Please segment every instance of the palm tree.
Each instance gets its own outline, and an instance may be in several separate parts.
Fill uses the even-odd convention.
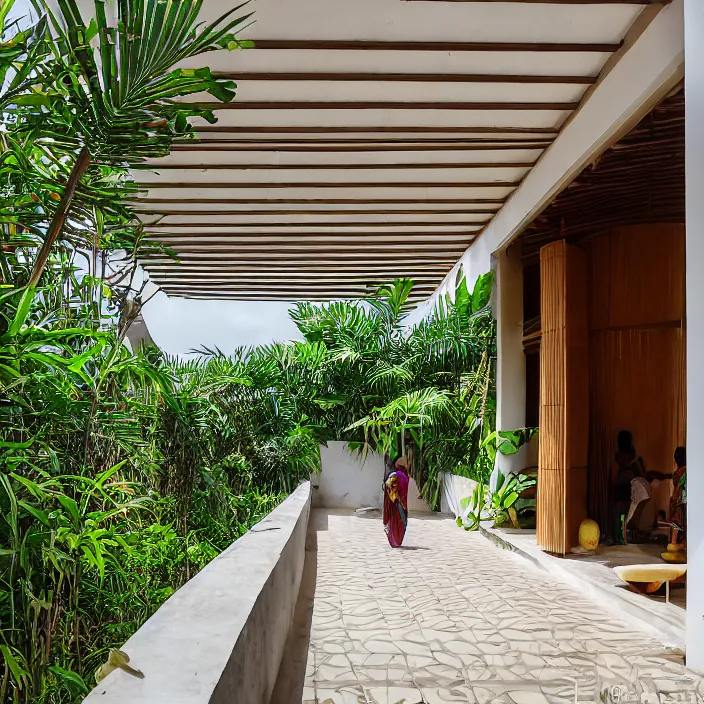
[[[100,182],[106,171],[140,166],[145,160],[168,154],[174,140],[188,135],[191,129],[188,119],[196,116],[215,122],[213,112],[177,100],[197,93],[208,93],[216,99],[226,102],[234,99],[236,87],[232,81],[213,75],[209,69],[186,69],[176,67],[182,61],[211,51],[242,46],[233,34],[251,15],[236,16],[243,4],[230,9],[212,23],[202,27],[197,22],[203,0],[170,0],[164,3],[145,0],[117,0],[115,17],[108,17],[105,1],[94,0],[94,16],[87,21],[76,0],[57,0],[59,12],[53,12],[48,0],[34,0],[38,13],[48,18],[51,31],[43,37],[48,47],[48,58],[42,58],[36,70],[45,77],[50,66],[52,81],[43,95],[49,102],[49,110],[38,111],[33,100],[27,107],[19,97],[14,98],[14,109],[23,115],[22,129],[36,139],[42,137],[52,139],[52,149],[61,162],[70,162],[68,177],[50,219],[23,298],[18,324],[22,324],[55,242],[60,237],[77,201],[91,200],[92,181]]]

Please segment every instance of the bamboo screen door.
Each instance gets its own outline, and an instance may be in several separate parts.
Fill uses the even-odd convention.
[[[539,546],[550,552],[565,554],[576,543],[579,525],[587,514],[587,470],[589,415],[589,396],[587,278],[586,256],[583,251],[560,240],[541,248],[541,313],[542,327],[540,385],[540,443],[537,504],[537,541]]]

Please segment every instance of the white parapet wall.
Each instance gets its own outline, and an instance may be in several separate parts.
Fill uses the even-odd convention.
[[[348,509],[371,508],[380,509],[383,504],[383,482],[385,469],[383,457],[376,453],[369,453],[364,457],[358,453],[350,451],[347,442],[339,441],[331,441],[325,446],[321,446],[322,473],[311,477],[313,488],[313,506],[324,508],[344,508]],[[420,498],[418,488],[415,482],[412,478],[409,485],[408,504],[409,511],[430,511],[427,503]]]
[[[443,473],[443,492],[441,502],[441,511],[445,514],[454,515],[455,518],[466,517],[469,508],[461,505],[464,499],[471,499],[478,484],[475,480],[460,476],[447,473]]]
[[[383,457],[375,453],[368,453],[364,458],[358,453],[350,451],[346,442],[332,441],[321,447],[322,473],[311,478],[313,486],[313,505],[317,507],[334,508],[381,508],[383,496],[384,462]]]
[[[268,516],[232,545],[178,591],[128,640],[122,649],[131,657],[130,665],[144,673],[144,679],[139,679],[119,670],[112,673],[92,691],[84,701],[91,704],[268,704],[275,685],[298,597],[305,557],[305,543],[310,509],[311,487],[306,482]]]

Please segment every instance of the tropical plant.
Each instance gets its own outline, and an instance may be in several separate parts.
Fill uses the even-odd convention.
[[[482,276],[470,292],[464,277],[429,319],[412,328],[406,324],[413,281],[403,279],[384,285],[362,301],[296,305],[291,314],[305,341],[232,351],[205,350],[193,361],[168,358],[156,349],[129,349],[125,336],[145,301],[144,287],[134,285],[139,258],[156,249],[130,208],[138,187],[129,175],[149,158],[166,155],[175,140],[190,137],[189,117],[214,118],[208,108],[180,100],[202,92],[224,102],[233,98],[235,85],[205,69],[179,69],[185,60],[217,49],[243,46],[231,33],[246,21],[235,7],[206,27],[196,24],[202,0],[118,0],[113,18],[103,0],[94,0],[90,14],[75,0],[36,0],[37,20],[28,28],[6,20],[14,0],[0,0],[0,109],[2,116],[0,167],[0,689],[0,704],[77,702],[82,698],[100,665],[177,589],[312,473],[320,470],[320,443],[342,438],[362,449],[414,454],[413,472],[430,504],[438,505],[441,472],[455,471],[489,480],[487,441],[494,427],[495,325],[489,309],[492,275]]]
[[[213,120],[211,112],[177,99],[203,91],[222,101],[232,99],[234,85],[204,69],[173,68],[179,62],[217,48],[239,46],[231,31],[243,23],[235,7],[210,26],[196,25],[200,0],[177,0],[167,3],[120,0],[114,23],[103,2],[95,2],[94,16],[84,19],[75,0],[60,0],[54,13],[47,2],[36,2],[39,20],[28,28],[7,20],[13,0],[0,4],[0,109],[2,113],[0,168],[0,624],[0,702],[75,702],[84,696],[94,673],[110,648],[120,645],[177,587],[270,510],[295,481],[284,469],[257,485],[250,449],[271,441],[266,433],[222,423],[228,392],[237,396],[247,383],[238,377],[222,376],[218,360],[203,364],[201,384],[191,386],[191,369],[152,350],[130,351],[123,341],[143,301],[133,286],[137,258],[152,247],[128,207],[137,189],[128,172],[147,158],[167,154],[174,139],[189,136],[188,118],[197,115]],[[298,435],[286,445],[300,474],[316,464],[303,420],[290,420]],[[231,450],[230,436],[242,436],[243,454]],[[185,461],[192,461],[184,486]]]
[[[11,98],[4,99],[18,140],[25,138],[25,143],[13,142],[17,152],[27,152],[27,142],[37,146],[39,159],[30,159],[35,196],[44,206],[31,223],[33,231],[45,232],[18,309],[17,325],[23,324],[55,243],[67,228],[79,233],[96,220],[95,205],[112,214],[126,215],[125,201],[135,190],[126,169],[142,166],[146,159],[167,155],[174,140],[191,134],[190,117],[201,117],[213,123],[213,110],[177,100],[198,93],[208,93],[218,100],[229,101],[236,95],[233,81],[213,75],[209,69],[176,68],[180,62],[214,50],[241,46],[232,32],[251,16],[234,17],[243,5],[232,8],[206,27],[197,22],[203,0],[185,0],[170,3],[124,0],[116,3],[116,18],[108,17],[104,1],[95,0],[93,16],[87,22],[76,0],[58,0],[58,12],[53,12],[48,0],[37,0],[36,7],[42,18],[34,29],[37,34],[49,20],[51,32],[43,32],[39,45],[49,50],[41,54],[29,40],[34,34],[25,39],[24,62],[10,86]],[[29,91],[30,100],[16,92],[37,74],[46,86],[44,92]],[[7,57],[4,67],[16,67],[18,58]],[[61,172],[66,176],[65,187],[57,189]],[[16,78],[26,73],[29,77],[15,87]]]
[[[482,443],[482,455],[491,467],[491,475],[488,483],[482,480],[478,482],[472,495],[461,500],[460,504],[465,515],[457,519],[458,525],[468,530],[476,530],[482,520],[493,520],[495,525],[502,525],[509,521],[514,528],[520,528],[519,513],[529,511],[534,505],[533,499],[522,499],[521,495],[537,483],[531,475],[515,473],[505,474],[501,472],[496,464],[497,453],[509,456],[515,454],[537,434],[537,428],[524,428],[510,431],[492,431]]]
[[[532,478],[513,473],[506,475],[498,471],[494,486],[490,489],[489,507],[491,511],[496,525],[501,525],[509,521],[514,528],[520,528],[517,510],[517,504],[522,493],[536,484],[536,480]]]

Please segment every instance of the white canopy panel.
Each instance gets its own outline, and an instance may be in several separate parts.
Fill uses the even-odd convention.
[[[415,297],[427,297],[486,226],[548,148],[622,43],[649,0],[562,0],[509,2],[446,0],[253,0],[243,11],[253,10],[255,21],[240,37],[254,42],[254,48],[206,55],[209,67],[238,83],[238,97],[230,104],[213,103],[207,95],[191,99],[216,111],[217,125],[196,121],[196,139],[177,145],[171,155],[137,174],[145,189],[137,207],[154,240],[166,246],[143,261],[150,275],[169,295],[205,298],[312,300],[361,296],[373,286],[404,275],[417,281]],[[213,19],[224,11],[222,0],[205,0],[204,18]]]

